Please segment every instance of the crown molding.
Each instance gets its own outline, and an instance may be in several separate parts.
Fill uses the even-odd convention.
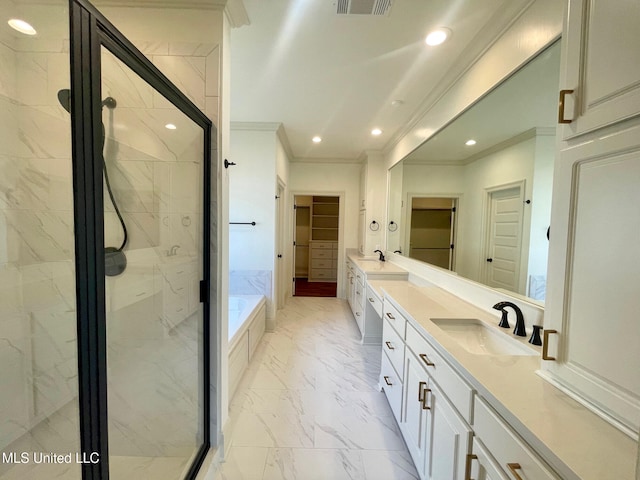
[[[224,11],[227,17],[232,28],[237,28],[241,27],[245,25],[250,25],[250,20],[247,12],[242,0],[214,0],[220,2],[224,2],[226,5]]]
[[[235,122],[231,121],[230,126],[231,130],[254,131],[269,131],[276,132],[282,127],[282,123],[278,122]]]
[[[362,162],[360,157],[356,159],[336,158],[319,158],[306,157],[302,158],[292,158],[290,163],[295,164],[321,164],[330,165],[328,164],[337,165],[361,165]]]

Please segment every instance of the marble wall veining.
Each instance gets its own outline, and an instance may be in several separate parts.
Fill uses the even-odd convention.
[[[151,456],[173,455],[189,457],[200,443],[200,377],[199,280],[202,276],[199,260],[202,251],[203,131],[108,52],[103,58],[103,97],[112,96],[118,101],[115,109],[102,109],[106,135],[104,154],[112,189],[128,230],[127,269],[121,276],[107,278],[110,414],[113,454]],[[70,116],[57,101],[57,91],[69,87],[68,1],[60,0],[57,5],[28,5],[0,0],[0,10],[22,12],[20,16],[36,15],[44,29],[31,39],[0,28],[0,250],[0,450],[78,451],[77,363],[73,204]],[[217,124],[219,49],[217,44],[192,41],[150,41],[135,43],[172,82]],[[118,246],[122,243],[123,231],[105,187],[105,246]],[[173,132],[164,128],[168,122],[178,126]]]
[[[57,101],[54,91],[69,83],[68,42],[64,42],[64,31],[55,26],[57,21],[69,16],[61,3],[43,7],[52,20],[53,26],[31,42],[3,28],[0,37],[0,180],[0,366],[0,446],[3,451],[10,445],[54,451],[78,449],[78,435],[54,434],[39,438],[30,434],[33,426],[46,420],[77,396],[76,317],[70,122],[67,114]],[[61,415],[61,421],[77,431],[77,415]],[[20,11],[17,3],[4,1],[0,3],[2,12]]]

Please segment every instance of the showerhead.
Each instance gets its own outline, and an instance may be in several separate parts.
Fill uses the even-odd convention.
[[[70,113],[70,90],[68,89],[63,89],[58,92],[57,96],[60,103],[65,110],[69,113]]]
[[[70,89],[63,89],[58,92],[57,96],[60,103],[65,110],[70,113],[71,99],[71,94]],[[112,97],[107,97],[102,101],[101,106],[106,107],[110,109],[114,109],[117,105],[117,101]]]

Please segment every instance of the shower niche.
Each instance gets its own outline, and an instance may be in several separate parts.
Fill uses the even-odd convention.
[[[210,445],[209,353],[211,200],[213,125],[203,112],[86,0],[53,0],[41,3],[3,1],[3,12],[32,22],[37,34],[29,36],[0,27],[0,118],[4,127],[0,140],[0,444],[1,453],[60,454],[99,459],[96,463],[0,463],[0,479],[98,479],[127,480],[137,478],[173,480],[194,478]]]

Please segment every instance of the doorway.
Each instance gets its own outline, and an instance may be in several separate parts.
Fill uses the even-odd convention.
[[[337,293],[337,273],[340,197],[336,196],[308,195],[294,195],[294,267],[294,281],[293,296],[336,297]]]
[[[450,270],[454,270],[455,261],[454,252],[456,225],[457,198],[447,197],[420,197],[414,196],[410,198],[411,208],[409,222],[409,257]]]
[[[485,282],[489,287],[500,288],[514,292],[523,293],[520,289],[520,270],[522,247],[523,204],[523,189],[522,185],[488,191],[487,226],[486,224],[487,237],[486,241]]]

